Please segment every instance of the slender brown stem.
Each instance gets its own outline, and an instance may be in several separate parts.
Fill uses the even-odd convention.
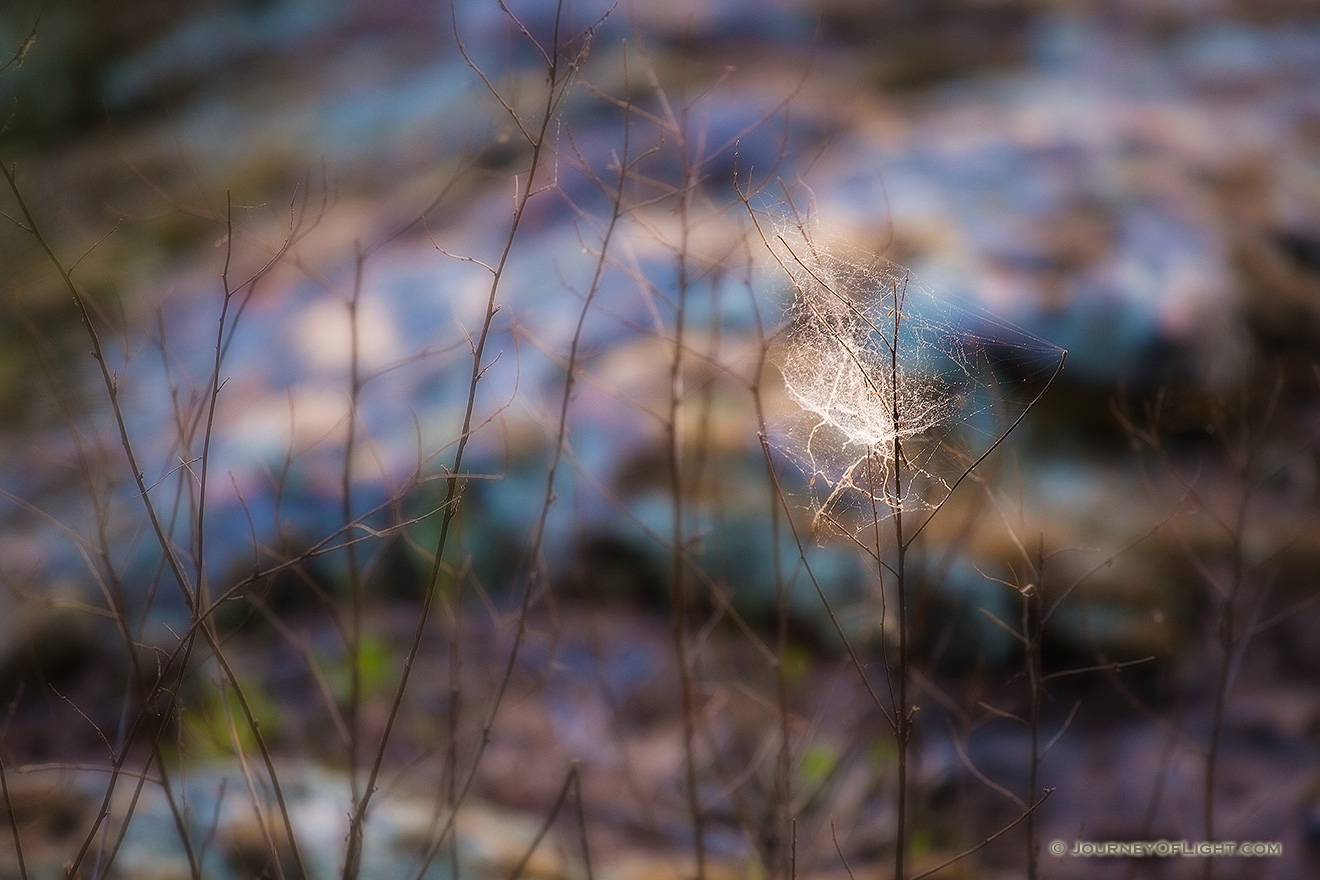
[[[16,816],[10,794],[3,756],[0,756],[0,795],[3,799],[6,816],[13,838],[15,850],[14,850],[20,876],[24,880],[28,880],[28,875],[20,827]]]
[[[1037,796],[1041,756],[1040,729],[1044,692],[1044,680],[1042,650],[1042,616],[1043,610],[1042,589],[1045,566],[1044,537],[1042,533],[1036,556],[1035,567],[1035,582],[1024,586],[1021,591],[1022,613],[1022,635],[1026,642],[1025,663],[1028,688],[1029,710],[1030,751],[1028,771],[1027,802],[1034,801]],[[1030,811],[1025,820],[1028,880],[1036,880],[1039,855],[1034,811]]]
[[[353,801],[357,805],[363,797],[359,776],[361,729],[361,713],[362,619],[364,611],[364,588],[356,541],[347,540],[345,548],[350,607],[345,649],[348,665],[349,687],[347,705],[349,787]],[[359,310],[366,257],[359,242],[355,244],[354,282],[347,304],[349,328],[349,397],[341,485],[342,518],[346,536],[355,520],[354,488],[358,406],[361,393]],[[360,869],[364,824],[356,809],[350,822],[345,859],[344,880],[355,880]]]
[[[684,187],[679,195],[680,241],[677,257],[678,271],[678,294],[669,382],[670,395],[666,425],[669,479],[672,508],[671,521],[672,545],[675,551],[671,572],[671,630],[679,676],[685,763],[685,786],[693,832],[693,847],[697,880],[706,880],[705,820],[700,795],[695,745],[696,729],[696,704],[693,662],[687,632],[690,609],[686,563],[686,538],[684,520],[684,486],[681,409],[684,400],[685,322],[690,283],[688,262],[691,198],[695,184],[689,167],[685,173]],[[680,143],[685,169],[688,161],[686,144]]]
[[[974,854],[1011,830],[1031,816],[1048,798],[1055,790],[1051,788],[1045,790],[1039,799],[1033,802],[1015,819],[995,832],[979,843],[932,867],[913,875],[909,880],[921,880],[934,875],[946,868]]]
[[[283,821],[290,848],[299,876],[305,878],[306,872],[270,751],[235,671],[225,655],[210,615],[200,616],[208,606],[199,602],[198,585],[187,575],[177,549],[164,526],[153,501],[128,430],[127,421],[119,398],[119,380],[109,366],[86,299],[69,270],[55,252],[30,210],[10,166],[0,161],[0,169],[15,199],[23,219],[14,223],[34,238],[57,272],[74,302],[92,347],[93,358],[97,362],[132,478],[165,562],[225,679],[233,686],[235,696],[263,760]],[[71,877],[76,875],[95,834],[94,828],[67,870]],[[110,791],[102,808],[108,810]]]
[[[908,752],[911,735],[912,718],[908,695],[910,676],[908,634],[909,627],[906,560],[911,540],[905,536],[903,527],[904,457],[900,430],[902,415],[899,402],[898,350],[902,316],[902,306],[899,286],[893,286],[893,343],[889,347],[891,357],[890,398],[894,435],[892,452],[893,492],[890,504],[894,524],[895,550],[894,568],[898,619],[897,698],[894,707],[894,717],[897,748],[896,840],[895,845],[895,880],[904,880],[906,868],[905,864],[908,840]]]

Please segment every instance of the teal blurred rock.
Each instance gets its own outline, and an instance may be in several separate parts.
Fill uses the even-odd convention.
[[[673,537],[675,506],[673,491],[665,486],[665,465],[649,456],[624,468],[634,475],[621,480],[620,508],[582,526],[572,589],[597,600],[622,595],[658,607],[669,608],[675,560],[680,558],[687,589],[702,617],[728,607],[763,634],[775,632],[782,588],[792,634],[808,643],[830,650],[842,650],[841,634],[860,644],[872,639],[867,574],[862,555],[846,542],[818,542],[805,523],[807,516],[797,500],[790,501],[801,545],[795,539],[779,500],[772,494],[760,449],[726,447],[701,451],[702,488],[682,496],[682,549],[675,554]]]
[[[173,771],[173,795],[203,876],[217,880],[236,880],[294,872],[296,864],[269,782],[260,776],[246,780],[238,768],[218,765]],[[23,844],[28,878],[59,878],[103,796],[108,774],[67,768],[9,775],[10,805],[25,834]],[[329,770],[305,764],[280,764],[278,776],[307,880],[328,880],[341,875],[351,803],[348,778]],[[366,824],[360,878],[378,880],[408,876],[439,880],[450,877],[450,857],[444,849],[423,868],[421,858],[431,847],[437,820],[434,797],[383,790],[376,795]],[[150,782],[140,789],[122,780],[111,801],[109,821],[115,829],[132,813],[109,876],[144,878],[184,878],[191,874],[175,816],[158,782]],[[459,863],[466,876],[502,876],[518,864],[536,836],[540,821],[473,803],[463,808],[456,823]],[[564,871],[551,841],[544,842],[528,867],[533,876],[558,875]],[[6,876],[19,876],[11,846],[0,852],[0,871]],[[98,854],[93,850],[82,867],[86,876]],[[260,803],[260,819],[248,784]]]
[[[1011,586],[986,574],[984,561],[960,554],[953,548],[942,548],[943,554],[913,572],[910,608],[913,645],[916,656],[936,670],[947,673],[960,673],[979,667],[1002,669],[1021,656],[1021,643],[1011,632],[1021,631],[1021,595]],[[923,548],[927,557],[937,557],[933,548]]]

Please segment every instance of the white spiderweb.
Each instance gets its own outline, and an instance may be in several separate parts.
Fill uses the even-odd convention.
[[[791,450],[809,476],[817,502],[815,525],[828,522],[855,533],[878,514],[934,507],[946,497],[954,484],[1011,429],[1062,364],[1062,350],[973,306],[937,295],[900,266],[876,257],[854,258],[829,251],[798,226],[782,229],[769,241],[773,257],[792,282],[793,296],[777,352],[787,396],[801,409],[801,421],[788,427]],[[859,513],[861,520],[847,527],[847,517]]]

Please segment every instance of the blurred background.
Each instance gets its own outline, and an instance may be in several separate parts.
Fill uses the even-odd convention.
[[[811,521],[849,455],[809,461],[779,367],[794,354],[789,284],[766,242],[796,212],[860,287],[910,277],[910,305],[945,354],[979,352],[996,364],[940,430],[967,462],[995,449],[939,508],[960,467],[932,472],[913,513],[936,512],[914,551],[913,632],[920,718],[917,865],[934,866],[1021,815],[1031,737],[1052,745],[1039,766],[1036,841],[1206,839],[1207,811],[1221,840],[1282,842],[1281,857],[1215,860],[1224,877],[1308,877],[1320,858],[1320,460],[1320,4],[1306,0],[1029,0],[640,2],[276,0],[177,3],[50,0],[0,11],[1,154],[41,232],[87,298],[143,479],[187,565],[216,592],[244,584],[217,616],[308,802],[346,796],[341,755],[317,742],[348,640],[346,597],[365,583],[369,640],[356,642],[363,704],[387,703],[429,574],[493,279],[498,281],[462,472],[470,474],[443,567],[447,604],[427,663],[469,677],[462,756],[476,754],[483,700],[516,643],[516,708],[503,716],[475,790],[492,815],[466,829],[472,869],[503,877],[530,835],[509,817],[544,817],[572,760],[583,761],[589,826],[620,876],[677,869],[690,837],[678,781],[684,762],[670,619],[693,627],[712,858],[748,877],[783,857],[752,802],[774,803],[767,708],[779,589],[787,584],[793,689],[792,741],[803,865],[827,874],[882,863],[893,821],[885,724],[858,676],[882,674],[881,586],[857,540]],[[0,678],[6,768],[102,762],[132,699],[116,616],[142,647],[168,644],[189,621],[124,460],[118,425],[69,290],[34,238],[9,222],[0,240],[6,295],[0,331]],[[55,785],[33,770],[15,821],[59,865],[101,780],[68,773]],[[234,745],[199,684],[171,733],[197,804],[230,786]],[[418,687],[391,766],[445,768],[430,740],[458,708],[437,675]],[[1062,859],[1040,850],[1043,876],[1200,876],[1202,861]],[[1020,635],[1033,589],[1051,609],[1041,644],[1046,696],[1031,726]],[[177,846],[147,797],[118,860],[125,877]],[[958,864],[951,877],[1020,876],[1028,851],[1020,829]],[[408,853],[414,794],[401,778],[375,851]],[[208,870],[244,875],[241,826]],[[693,607],[673,608],[674,561],[681,557]],[[538,609],[528,637],[514,623],[524,587]],[[566,854],[537,870],[568,876],[578,863]],[[550,107],[545,150],[528,148]],[[8,192],[5,215],[29,222]]]

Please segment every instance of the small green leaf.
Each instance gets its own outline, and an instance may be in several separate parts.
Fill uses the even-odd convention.
[[[838,754],[832,747],[817,743],[811,745],[803,752],[800,763],[800,771],[803,781],[810,785],[819,785],[824,783],[836,766],[838,761]]]

